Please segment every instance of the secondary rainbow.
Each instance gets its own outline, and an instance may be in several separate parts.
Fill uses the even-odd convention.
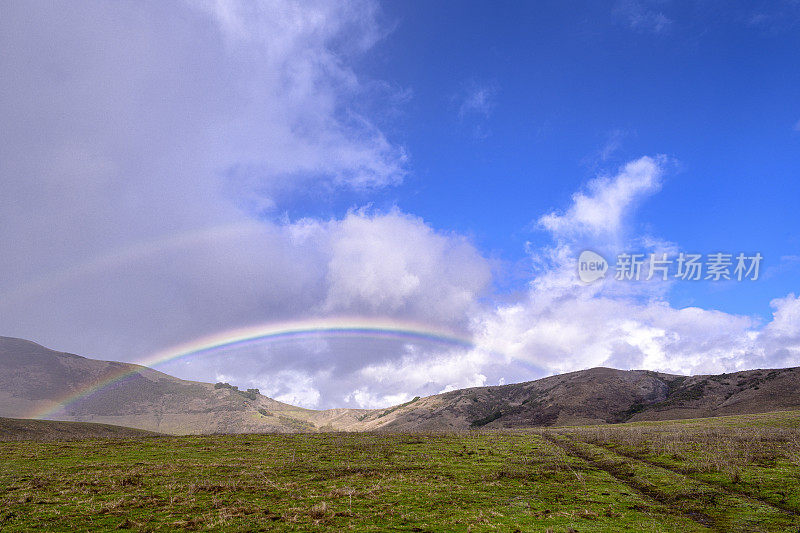
[[[135,364],[147,367],[153,367],[167,362],[224,349],[231,349],[257,344],[315,337],[356,338],[381,338],[412,342],[425,342],[465,349],[471,349],[475,346],[469,338],[457,335],[452,332],[412,322],[363,318],[322,318],[278,323],[270,323],[227,331],[194,340],[153,354]],[[138,370],[126,368],[105,378],[89,386],[69,394],[44,410],[40,409],[30,415],[30,418],[47,418],[62,409],[134,374]]]

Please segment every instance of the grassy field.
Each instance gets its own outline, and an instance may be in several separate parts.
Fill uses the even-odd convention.
[[[188,529],[204,530],[503,531],[800,531],[800,411],[699,420],[507,432],[481,432],[441,435],[318,434],[169,437],[39,442],[0,442],[0,531],[113,529],[138,531]]]

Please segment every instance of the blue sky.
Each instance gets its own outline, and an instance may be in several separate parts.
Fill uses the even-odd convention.
[[[10,4],[0,26],[0,105],[0,178],[7,194],[0,200],[0,235],[9,246],[0,262],[0,333],[37,340],[52,347],[107,359],[137,361],[175,345],[253,325],[344,316],[425,324],[474,339],[473,351],[410,343],[316,338],[166,364],[162,369],[182,377],[260,387],[269,395],[311,407],[385,405],[449,388],[516,381],[597,365],[693,373],[800,364],[800,213],[800,100],[800,6],[794,1],[731,3],[716,1],[623,0],[616,2],[379,2],[375,0],[246,2],[223,0],[174,4]],[[583,248],[614,252],[762,253],[764,260],[758,282],[578,283],[574,260]]]
[[[385,16],[397,26],[363,66],[365,72],[411,92],[410,101],[389,124],[411,155],[412,176],[389,198],[435,225],[473,235],[482,248],[509,260],[525,259],[525,241],[541,242],[548,237],[530,228],[537,215],[569,202],[570,194],[599,172],[612,172],[622,162],[642,154],[665,154],[673,160],[662,190],[641,208],[635,221],[686,251],[761,251],[769,268],[800,250],[799,217],[796,202],[800,195],[800,131],[795,127],[800,117],[797,89],[800,84],[798,5],[769,3],[735,7],[722,3],[642,3],[641,11],[664,15],[664,26],[635,27],[624,3],[614,8],[591,2],[502,3],[403,2],[385,4]],[[753,287],[735,285],[721,289],[700,284],[677,288],[672,299],[679,304],[711,305],[730,312],[769,314],[768,299],[796,289],[797,268],[784,270]],[[474,91],[487,91],[486,108],[458,113],[465,99]]]

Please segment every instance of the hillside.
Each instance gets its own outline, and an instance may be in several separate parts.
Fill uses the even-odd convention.
[[[0,417],[25,418],[58,407],[61,400],[77,392],[85,390],[114,376],[127,375],[123,379],[48,415],[52,419],[111,424],[173,434],[204,433],[275,432],[313,431],[326,424],[329,417],[334,420],[361,415],[357,410],[350,413],[311,411],[279,402],[259,394],[249,394],[230,388],[217,388],[212,384],[182,380],[140,365],[96,360],[48,349],[33,342],[0,336]]]
[[[394,431],[417,430],[440,430],[478,428],[504,428],[612,423],[645,420],[661,420],[758,413],[789,409],[800,409],[800,368],[772,370],[756,370],[709,376],[680,376],[640,370],[625,371],[606,368],[594,368],[523,383],[500,386],[463,389],[421,399],[391,412],[380,429]],[[363,422],[376,422],[375,415],[370,415]]]
[[[32,440],[40,441],[57,440],[100,439],[119,438],[136,438],[160,435],[157,433],[114,425],[79,422],[69,422],[42,420],[0,418],[0,442],[9,441]]]
[[[221,433],[352,431],[435,431],[613,423],[626,421],[659,420],[756,413],[800,408],[800,368],[749,371],[709,376],[681,376],[641,370],[624,371],[607,368],[594,368],[517,384],[458,390],[414,400],[384,409],[345,409],[311,410],[282,403],[260,394],[205,383],[182,380],[148,368],[132,364],[96,360],[51,350],[25,340],[0,337],[0,417],[26,418],[56,407],[63,398],[124,373],[127,377],[47,416],[52,419],[104,423],[172,434]]]

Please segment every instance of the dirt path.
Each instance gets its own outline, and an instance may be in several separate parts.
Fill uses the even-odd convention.
[[[726,492],[733,495],[774,508],[778,510],[796,517],[800,517],[800,513],[795,509],[780,504],[760,497],[751,493],[724,484],[698,478],[695,473],[691,472],[686,469],[671,467],[642,457],[637,454],[627,453],[616,449],[610,446],[597,443],[591,443],[594,445],[599,446],[617,455],[633,459],[654,467],[668,470],[676,474],[691,478],[695,481]]]
[[[569,455],[585,461],[595,468],[606,472],[615,479],[646,499],[652,500],[667,509],[674,515],[687,517],[705,528],[709,528],[719,531],[725,531],[723,529],[716,527],[715,520],[701,512],[687,511],[676,505],[661,493],[653,490],[648,486],[638,483],[629,476],[624,474],[619,470],[601,462],[591,455],[576,447],[571,441],[558,439],[551,434],[542,435],[547,441],[563,450]]]

